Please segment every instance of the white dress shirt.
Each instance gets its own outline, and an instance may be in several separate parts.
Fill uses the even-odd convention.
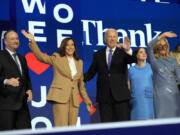
[[[17,57],[16,56],[17,60],[17,61],[19,65],[21,75],[22,73],[22,69],[20,61],[18,55],[16,55]],[[5,48],[10,54],[14,61],[15,61],[14,57],[13,56],[14,53],[17,53],[10,50],[7,48]]]
[[[68,59],[69,65],[71,72],[72,78],[76,75],[77,71],[74,58],[73,57],[71,58],[72,57],[67,57]]]
[[[110,48],[107,46],[106,49],[106,61],[108,64],[108,57]],[[132,55],[132,50],[131,47],[129,51],[126,51],[127,54]],[[112,57],[116,48],[115,46],[113,49],[112,47]]]
[[[108,57],[110,48],[107,46],[106,51],[106,61],[108,65]],[[112,57],[114,53],[114,52],[116,48],[117,47],[115,47],[111,49],[112,51]]]

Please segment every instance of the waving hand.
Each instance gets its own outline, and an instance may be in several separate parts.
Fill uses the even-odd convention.
[[[32,41],[33,39],[34,41],[34,37],[32,33],[28,32],[24,31],[26,30],[21,30],[21,33],[27,38]]]

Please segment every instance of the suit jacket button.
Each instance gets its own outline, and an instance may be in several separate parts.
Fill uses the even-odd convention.
[[[73,82],[73,79],[70,80]]]
[[[72,87],[72,90],[74,90],[74,87]]]
[[[112,76],[110,75],[112,74],[108,73],[108,77]]]

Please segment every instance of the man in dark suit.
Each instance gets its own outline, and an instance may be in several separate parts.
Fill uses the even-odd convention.
[[[4,38],[4,42],[6,47],[5,50],[1,51],[0,54],[0,130],[4,130],[19,129],[31,128],[30,116],[28,108],[27,102],[30,102],[32,99],[32,87],[30,79],[28,70],[27,63],[24,57],[17,53],[16,52],[19,46],[19,40],[18,35],[14,30],[10,30],[5,33]]]
[[[101,121],[104,122],[122,121],[129,120],[130,118],[130,109],[129,107],[130,93],[128,89],[127,82],[127,64],[131,63],[136,62],[136,57],[132,55],[132,51],[130,48],[130,43],[126,37],[126,43],[124,44],[124,48],[121,48],[117,47],[118,39],[118,35],[117,31],[113,29],[110,29],[106,31],[105,36],[105,42],[107,43],[107,47],[104,48],[94,53],[94,56],[93,61],[87,73],[84,74],[84,80],[85,82],[92,79],[95,75],[98,72],[97,83],[96,100],[99,104],[100,116]]]

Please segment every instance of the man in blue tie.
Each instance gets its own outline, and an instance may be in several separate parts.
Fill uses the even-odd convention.
[[[98,74],[97,81],[97,85],[96,100],[99,104],[100,116],[101,122],[106,122],[125,121],[130,119],[130,110],[129,105],[130,93],[128,89],[127,82],[127,64],[131,63],[136,62],[136,57],[132,55],[132,51],[130,47],[130,43],[128,39],[126,38],[122,48],[117,47],[118,39],[118,34],[116,30],[114,29],[108,29],[105,34],[105,35],[104,39],[107,45],[106,47],[94,53],[94,56],[93,61],[87,73],[84,74],[84,80],[85,82],[90,80],[94,77],[96,73]]]
[[[29,75],[26,59],[22,56],[16,52],[19,47],[19,40],[18,35],[14,30],[10,30],[6,32],[4,36],[5,50],[4,50],[0,52],[0,130],[5,130],[20,129],[31,128],[31,121],[28,108],[27,102],[30,102],[32,99],[32,87]]]

